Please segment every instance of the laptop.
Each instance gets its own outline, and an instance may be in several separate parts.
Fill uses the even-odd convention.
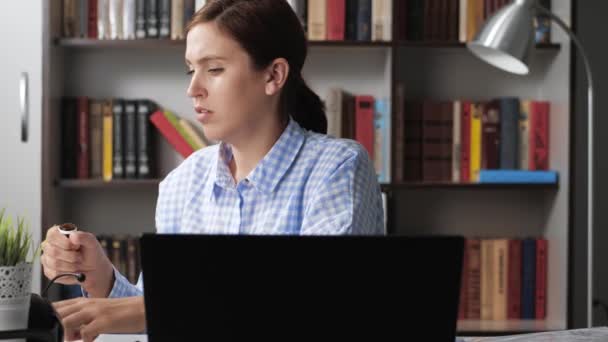
[[[141,238],[141,249],[148,341],[305,341],[348,341],[352,339],[374,341],[405,341],[420,336],[426,341],[455,341],[464,241],[463,237],[340,236],[165,235],[146,234]]]

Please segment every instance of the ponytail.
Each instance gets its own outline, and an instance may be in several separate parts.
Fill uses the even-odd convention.
[[[289,115],[304,129],[323,134],[327,134],[327,120],[324,105],[320,98],[314,91],[310,89],[301,76],[298,74],[289,79],[283,96],[284,100],[283,114]]]

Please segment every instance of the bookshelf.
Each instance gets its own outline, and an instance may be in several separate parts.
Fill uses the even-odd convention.
[[[415,42],[394,40],[387,42],[323,41],[310,42],[309,54],[303,72],[308,84],[324,99],[330,88],[338,86],[353,94],[368,94],[378,98],[393,98],[397,82],[405,83],[407,98],[424,99],[463,99],[480,100],[510,95],[551,101],[550,142],[550,166],[560,174],[558,184],[463,184],[447,182],[383,183],[381,188],[389,194],[389,231],[393,234],[456,234],[468,236],[517,238],[541,235],[549,240],[548,316],[546,320],[512,320],[500,322],[467,320],[459,322],[459,333],[486,334],[563,329],[568,328],[569,313],[567,305],[569,267],[570,163],[570,41],[558,30],[552,30],[553,44],[539,44],[533,56],[532,74],[526,77],[509,75],[484,64],[469,53],[462,42]],[[59,145],[52,143],[58,139],[61,96],[85,95],[95,98],[148,98],[183,117],[194,118],[191,103],[185,93],[188,81],[183,60],[184,41],[147,39],[126,41],[61,38],[61,1],[49,3],[44,15],[49,34],[45,36],[44,51],[45,72],[42,139],[43,170],[51,170],[42,176],[42,235],[53,223],[69,221],[97,234],[127,233],[132,235],[154,231],[154,213],[158,182],[182,160],[161,137],[158,151],[160,179],[147,180],[119,180],[105,183],[99,180],[67,180],[59,178]],[[571,0],[552,0],[552,10],[566,21],[570,20]]]

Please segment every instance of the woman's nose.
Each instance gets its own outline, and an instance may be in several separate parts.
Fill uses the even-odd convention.
[[[199,82],[198,81],[196,77],[193,77],[187,89],[187,95],[192,98],[201,96],[205,97],[207,96],[207,92],[205,87]]]

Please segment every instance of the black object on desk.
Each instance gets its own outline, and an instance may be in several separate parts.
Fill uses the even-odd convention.
[[[27,342],[50,342],[63,341],[63,330],[60,322],[50,302],[46,299],[36,294],[31,294],[28,324],[28,330],[0,331],[0,340],[13,339],[21,339],[25,338]]]
[[[357,340],[380,341],[406,341],[417,335],[428,341],[455,341],[464,239],[460,237],[423,237],[305,236],[185,235],[145,234],[141,241],[147,330],[149,342],[198,340],[219,341],[262,341],[275,340],[342,341]]]

